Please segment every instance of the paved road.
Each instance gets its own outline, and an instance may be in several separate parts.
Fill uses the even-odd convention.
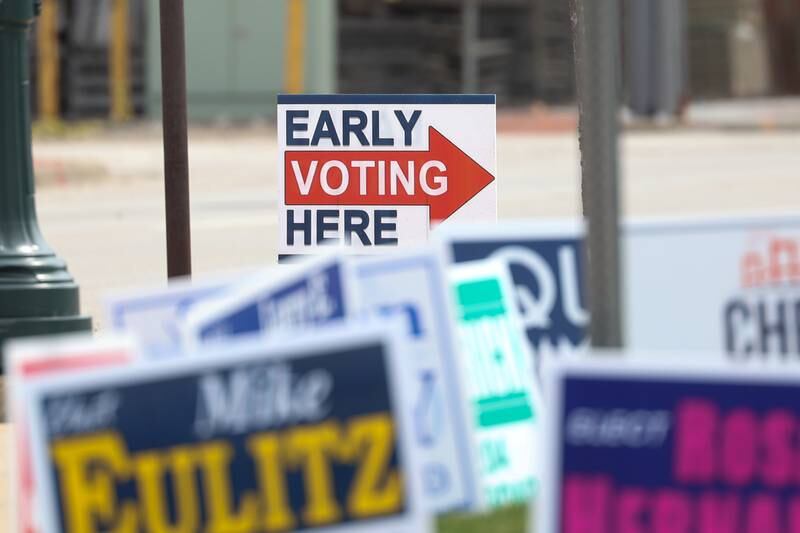
[[[163,187],[161,183],[161,140],[157,131],[144,130],[131,134],[98,136],[77,140],[42,140],[34,143],[35,165],[50,177],[38,191],[40,218],[46,238],[65,257],[81,285],[85,307],[102,327],[102,294],[116,287],[158,284],[165,278]],[[714,213],[796,211],[800,208],[800,132],[724,132],[687,130],[670,132],[641,132],[628,134],[624,142],[624,213],[637,216]],[[268,128],[243,131],[192,132],[190,157],[195,272],[202,273],[275,263],[276,253],[276,143]],[[580,212],[579,157],[575,133],[542,135],[526,134],[501,135],[498,145],[499,179],[499,212],[501,218],[577,216]]]

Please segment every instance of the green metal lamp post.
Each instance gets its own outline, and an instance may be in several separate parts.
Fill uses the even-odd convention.
[[[28,35],[39,5],[33,0],[0,0],[0,344],[8,338],[91,330],[91,318],[80,315],[78,287],[69,273],[63,260],[57,257],[41,235],[35,210],[31,144],[31,123],[29,99]]]

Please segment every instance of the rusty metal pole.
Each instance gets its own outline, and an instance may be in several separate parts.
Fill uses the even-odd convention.
[[[162,77],[162,113],[164,156],[166,223],[167,267],[169,278],[191,275],[190,193],[189,188],[187,127],[186,70],[184,15],[184,0],[160,0],[161,71]]]

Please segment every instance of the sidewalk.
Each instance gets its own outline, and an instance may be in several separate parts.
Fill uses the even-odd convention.
[[[785,98],[753,99],[746,99],[700,102],[694,102],[688,108],[684,121],[689,127],[731,129],[800,129],[800,97],[787,97]]]
[[[653,119],[634,117],[626,109],[620,112],[621,120],[626,130],[658,130],[681,129],[716,130],[763,130],[800,129],[800,96],[780,98],[745,99],[692,102],[687,108],[684,116],[679,119],[658,117]],[[498,108],[497,123],[498,133],[523,133],[546,134],[576,132],[578,124],[577,106],[546,106],[539,103],[528,107]]]

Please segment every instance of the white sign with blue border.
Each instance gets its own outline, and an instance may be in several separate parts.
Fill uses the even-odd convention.
[[[220,296],[230,290],[241,278],[229,277],[202,280],[183,280],[171,281],[169,285],[163,288],[128,291],[111,295],[106,300],[106,315],[113,330],[129,332],[136,335],[144,356],[156,358],[179,355],[182,341],[180,324],[192,307],[198,304]]]
[[[413,372],[413,394],[414,436],[422,457],[421,466],[426,505],[433,512],[472,507],[476,502],[478,487],[473,458],[477,456],[472,440],[468,438],[469,414],[461,395],[458,346],[455,337],[446,277],[438,254],[428,250],[393,254],[384,258],[363,258],[354,261],[353,273],[358,281],[359,306],[361,311],[382,315],[395,315],[402,318],[408,333],[405,353],[411,360],[408,366]]]
[[[497,216],[496,151],[496,115],[494,95],[278,95],[278,139],[280,150],[278,169],[279,197],[279,258],[301,254],[315,254],[331,247],[362,255],[380,253],[389,248],[425,244],[432,228],[440,224],[468,220],[495,221]]]
[[[183,325],[184,337],[189,345],[216,342],[240,335],[268,334],[281,330],[316,327],[347,317],[351,314],[355,304],[354,287],[346,272],[347,266],[338,256],[327,256],[282,269],[274,269],[254,277],[229,294],[198,306],[189,313]]]

